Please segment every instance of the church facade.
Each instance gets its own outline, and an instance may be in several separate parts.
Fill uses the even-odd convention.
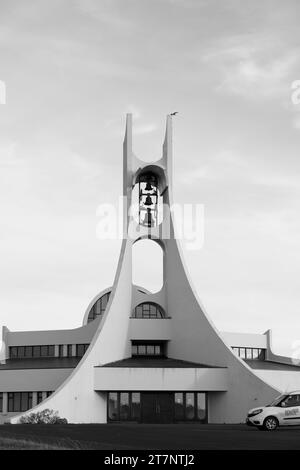
[[[272,352],[271,333],[255,334],[219,332],[212,323],[200,302],[185,268],[175,231],[172,210],[172,117],[168,116],[161,160],[144,163],[134,155],[132,148],[132,115],[127,115],[125,137],[123,147],[123,194],[125,201],[123,219],[123,239],[114,284],[101,292],[92,300],[85,313],[81,327],[69,330],[11,332],[3,326],[2,338],[4,346],[1,354],[0,373],[0,422],[17,423],[22,415],[48,408],[56,411],[71,423],[102,423],[118,421],[132,421],[150,423],[174,423],[184,421],[210,423],[244,423],[248,409],[271,401],[284,390],[300,388],[300,368],[289,358],[276,355]],[[132,283],[132,248],[144,238],[159,245],[163,253],[163,287],[155,294]],[[139,208],[137,218],[126,209],[136,202]]]

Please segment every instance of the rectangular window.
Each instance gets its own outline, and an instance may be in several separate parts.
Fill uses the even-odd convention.
[[[11,412],[21,412],[26,411],[31,408],[32,408],[32,392],[9,392],[8,395],[8,411]]]
[[[141,396],[140,392],[109,392],[108,395],[107,409],[108,411],[108,421],[139,421],[141,416]]]
[[[13,410],[14,394],[10,392],[8,394],[8,412],[12,412]]]
[[[33,346],[18,346],[10,347],[10,358],[14,359],[15,358],[30,358],[35,357],[33,358],[46,357],[54,357],[55,351],[55,346],[53,345],[37,345]]]
[[[118,393],[114,392],[110,392],[108,395],[108,419],[112,421],[118,421],[119,419],[119,408],[118,397]]]
[[[252,358],[253,360],[257,360],[258,359],[259,351],[258,349],[254,348],[252,351]]]
[[[245,348],[240,348],[240,356],[242,359],[246,359],[246,353]]]
[[[63,345],[59,345],[59,357],[63,357]]]
[[[25,347],[23,346],[19,346],[18,349],[18,358],[24,358],[25,356]]]
[[[48,346],[44,345],[42,345],[40,350],[41,352],[41,357],[47,357],[48,355]]]
[[[3,394],[4,393],[0,392],[0,412],[3,412]]]
[[[17,358],[18,350],[17,352],[17,347],[10,347],[10,358]]]
[[[186,420],[191,420],[195,419],[195,397],[194,393],[191,393],[189,392],[185,394],[186,396],[186,403],[185,416]]]
[[[87,344],[77,344],[76,347],[76,356],[78,357],[82,357],[85,353],[89,345]]]
[[[124,392],[120,393],[120,420],[124,421],[128,421],[130,418],[130,414],[129,397],[129,393],[127,392]]]
[[[258,358],[259,360],[264,361],[265,359],[265,349],[259,349],[259,353]]]
[[[232,347],[233,352],[237,353],[240,358],[242,359],[251,360],[265,360],[265,349],[251,348],[246,348]]]
[[[40,357],[41,353],[40,350],[40,346],[33,346],[33,357]]]
[[[11,412],[17,412],[21,411],[21,393],[19,392],[9,392],[8,395],[8,411]]]
[[[206,418],[206,394],[204,393],[197,393],[197,420],[204,421]]]
[[[72,357],[72,344],[68,344],[67,347],[67,357]]]
[[[147,355],[154,355],[155,347],[154,345],[147,345],[147,347],[146,351]]]
[[[142,356],[158,356],[163,355],[163,346],[162,344],[152,343],[144,343],[146,344],[140,343],[133,343],[132,346],[132,356],[137,356],[135,355]]]
[[[33,354],[33,350],[32,346],[25,346],[25,357],[27,358],[31,358]]]
[[[251,360],[252,360],[252,350],[251,348],[247,348],[246,351],[246,359]]]
[[[39,391],[38,393],[37,391],[37,404],[41,403],[43,400],[43,392]]]
[[[178,392],[174,394],[175,406],[175,420],[178,421],[183,421],[185,416],[184,405],[184,395],[182,392]]]
[[[140,393],[138,392],[134,392],[130,394],[131,396],[131,419],[135,421],[139,421],[140,420],[141,412],[141,406]]]

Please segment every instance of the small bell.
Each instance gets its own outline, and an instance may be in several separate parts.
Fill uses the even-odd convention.
[[[152,191],[152,186],[149,181],[149,179],[146,184],[145,191]]]
[[[145,206],[151,206],[153,203],[150,195],[147,195],[146,199],[144,203]]]
[[[144,222],[143,220],[143,225],[145,225],[149,227],[152,227],[154,223],[153,218],[152,220],[151,208],[150,210],[148,207],[147,212],[145,215]]]

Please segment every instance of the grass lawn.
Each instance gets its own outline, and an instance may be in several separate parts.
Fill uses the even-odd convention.
[[[121,424],[46,425],[0,425],[0,449],[33,449],[40,450],[63,449],[83,450],[87,449],[116,450],[136,450],[140,449],[147,450],[186,450],[191,449],[198,450],[205,449],[209,450],[224,449],[300,449],[300,427],[286,428],[281,428],[273,432],[260,432],[254,428],[250,428],[245,425],[219,425],[189,424],[167,424],[163,425],[127,423]]]

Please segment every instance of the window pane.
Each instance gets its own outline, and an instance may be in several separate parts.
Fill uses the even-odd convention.
[[[132,355],[137,355],[138,351],[137,350],[137,345],[132,345]]]
[[[145,355],[146,353],[146,346],[144,345],[138,345],[138,354],[141,355]]]
[[[132,401],[131,414],[131,418],[134,420],[140,420],[141,410],[140,397],[140,393],[137,393],[133,392],[132,395]]]
[[[101,313],[103,314],[107,306],[109,299],[110,294],[108,294],[110,293],[106,294],[102,297],[101,306]]]
[[[240,348],[240,358],[245,359],[246,357],[245,348]]]
[[[250,360],[252,359],[252,352],[251,348],[247,348],[246,351],[246,358]]]
[[[161,347],[160,345],[155,345],[155,352],[154,350],[155,355],[160,355],[162,354]]]
[[[11,347],[10,350],[10,357],[12,358],[16,358],[17,356],[17,347]]]
[[[0,412],[4,411],[3,410],[3,394],[4,393],[0,392]]]
[[[108,395],[108,401],[109,399],[108,408],[108,416],[110,420],[117,420],[119,419],[118,414],[118,394],[114,392],[110,392]]]
[[[13,393],[13,411],[21,411],[21,394],[20,392],[17,392]]]
[[[32,408],[32,399],[33,395],[32,392],[29,392],[28,395],[28,409]]]
[[[260,349],[259,351],[259,355],[258,359],[261,360],[265,360],[265,351],[264,349]]]
[[[12,393],[8,393],[8,412],[13,412],[14,410],[14,394]]]
[[[197,393],[197,419],[200,420],[205,420],[206,416],[206,398],[205,393]]]
[[[252,358],[255,359],[253,360],[258,359],[258,353],[259,355],[258,350],[259,349],[254,348],[252,351]]]
[[[194,393],[186,393],[186,419],[189,420],[193,420],[195,417],[195,400]]]
[[[67,348],[67,353],[68,357],[71,357],[72,355],[72,345],[68,345]]]
[[[147,355],[154,355],[154,345],[147,345]]]
[[[18,349],[18,356],[19,358],[23,358],[25,355],[25,347],[23,346],[19,346]]]
[[[183,393],[179,392],[177,393],[175,393],[175,420],[184,420],[184,408],[183,397]]]
[[[40,346],[33,346],[33,357],[40,357]]]
[[[129,420],[130,416],[129,399],[129,393],[127,392],[124,392],[120,393],[120,420]]]
[[[77,351],[76,355],[79,357],[82,357],[84,355],[85,349],[83,344],[78,344],[77,347]]]
[[[26,411],[28,408],[28,393],[26,392],[22,392],[21,395],[21,411]]]
[[[138,318],[142,318],[142,308],[141,306],[137,306],[135,309],[135,317]]]
[[[28,357],[32,357],[32,346],[26,346],[25,349],[25,356]]]
[[[42,347],[41,345],[41,356],[43,357],[48,356],[48,346],[43,345]]]
[[[37,404],[38,404],[42,402],[42,392],[37,392]]]

